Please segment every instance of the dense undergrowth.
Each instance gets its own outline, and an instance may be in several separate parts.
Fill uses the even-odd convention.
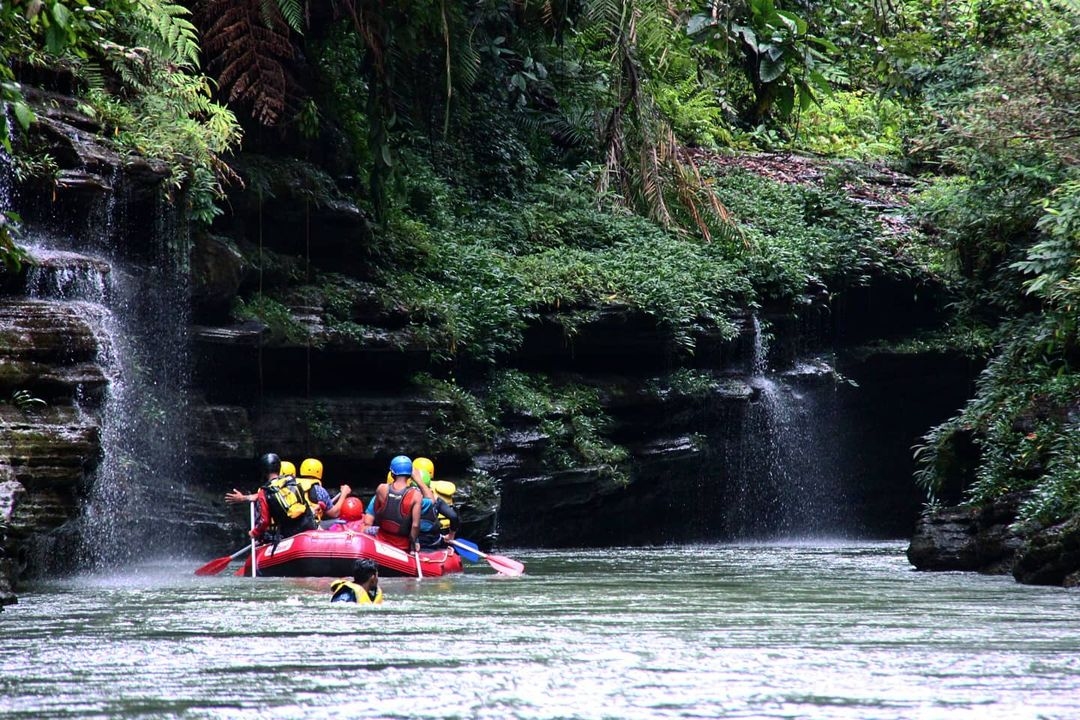
[[[670,337],[674,355],[686,359],[704,334],[732,336],[738,315],[765,303],[792,311],[876,278],[926,279],[945,286],[954,300],[948,324],[909,345],[991,353],[976,396],[956,418],[930,431],[919,449],[921,482],[933,497],[949,485],[976,502],[1015,490],[1028,493],[1023,520],[1048,522],[1078,510],[1077,308],[1080,297],[1080,123],[1079,10],[1071,0],[905,0],[899,3],[617,0],[453,3],[384,2],[376,12],[359,0],[330,5],[202,0],[186,8],[147,0],[114,0],[98,5],[47,0],[0,5],[1,129],[33,122],[14,72],[59,63],[72,73],[81,101],[121,149],[167,158],[197,220],[212,222],[240,133],[234,110],[249,129],[247,149],[272,157],[262,174],[240,171],[260,199],[305,164],[317,179],[294,194],[311,203],[346,200],[362,208],[374,231],[363,279],[260,248],[258,263],[269,282],[238,300],[233,315],[265,321],[278,344],[319,344],[336,337],[362,343],[381,332],[359,321],[354,308],[373,304],[407,324],[432,354],[434,375],[422,382],[454,402],[445,423],[464,439],[491,432],[510,413],[530,413],[552,439],[550,463],[619,466],[619,449],[605,442],[598,398],[551,378],[508,375],[495,369],[520,346],[527,326],[541,316],[557,319],[571,342],[600,311],[616,309],[648,318]],[[737,170],[732,153],[764,151],[807,152],[839,161],[812,183]],[[912,206],[887,208],[851,199],[852,178],[885,165],[916,177]],[[487,370],[490,382],[482,389],[457,387],[451,370],[462,361]],[[313,339],[289,308],[321,306],[328,333]],[[20,259],[7,214],[0,226],[0,260]],[[49,158],[22,157],[20,167],[49,170]]]

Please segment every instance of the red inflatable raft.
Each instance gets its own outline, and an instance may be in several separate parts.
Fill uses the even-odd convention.
[[[258,576],[281,577],[339,577],[351,575],[354,561],[365,557],[375,561],[379,567],[380,575],[388,577],[400,576],[418,577],[418,565],[416,556],[378,540],[373,536],[347,528],[343,529],[305,531],[281,540],[275,545],[260,546],[256,551],[257,572]],[[461,557],[451,549],[420,551],[419,573],[425,578],[463,572]],[[241,576],[251,575],[251,559],[249,554],[245,563],[235,574]]]

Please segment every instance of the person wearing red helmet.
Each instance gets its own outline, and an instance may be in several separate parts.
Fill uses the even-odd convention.
[[[339,518],[347,522],[352,522],[362,520],[365,512],[365,509],[361,499],[355,496],[350,496],[344,502],[341,507]]]

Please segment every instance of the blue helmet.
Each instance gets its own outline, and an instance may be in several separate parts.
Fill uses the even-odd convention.
[[[395,476],[404,475],[411,475],[413,463],[409,457],[400,454],[392,459],[389,467],[391,474]]]

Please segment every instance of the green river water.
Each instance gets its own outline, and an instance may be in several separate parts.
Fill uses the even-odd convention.
[[[387,603],[374,609],[328,603],[328,579],[193,577],[200,560],[142,565],[125,573],[35,583],[21,589],[20,602],[0,614],[0,718],[779,718],[1006,718],[1080,718],[1080,592],[1015,585],[1011,578],[952,573],[926,574],[911,571],[900,543],[818,543],[799,545],[711,545],[596,551],[502,551],[528,564],[526,576],[496,577],[486,565],[471,566],[464,576],[437,580],[383,579]]]

